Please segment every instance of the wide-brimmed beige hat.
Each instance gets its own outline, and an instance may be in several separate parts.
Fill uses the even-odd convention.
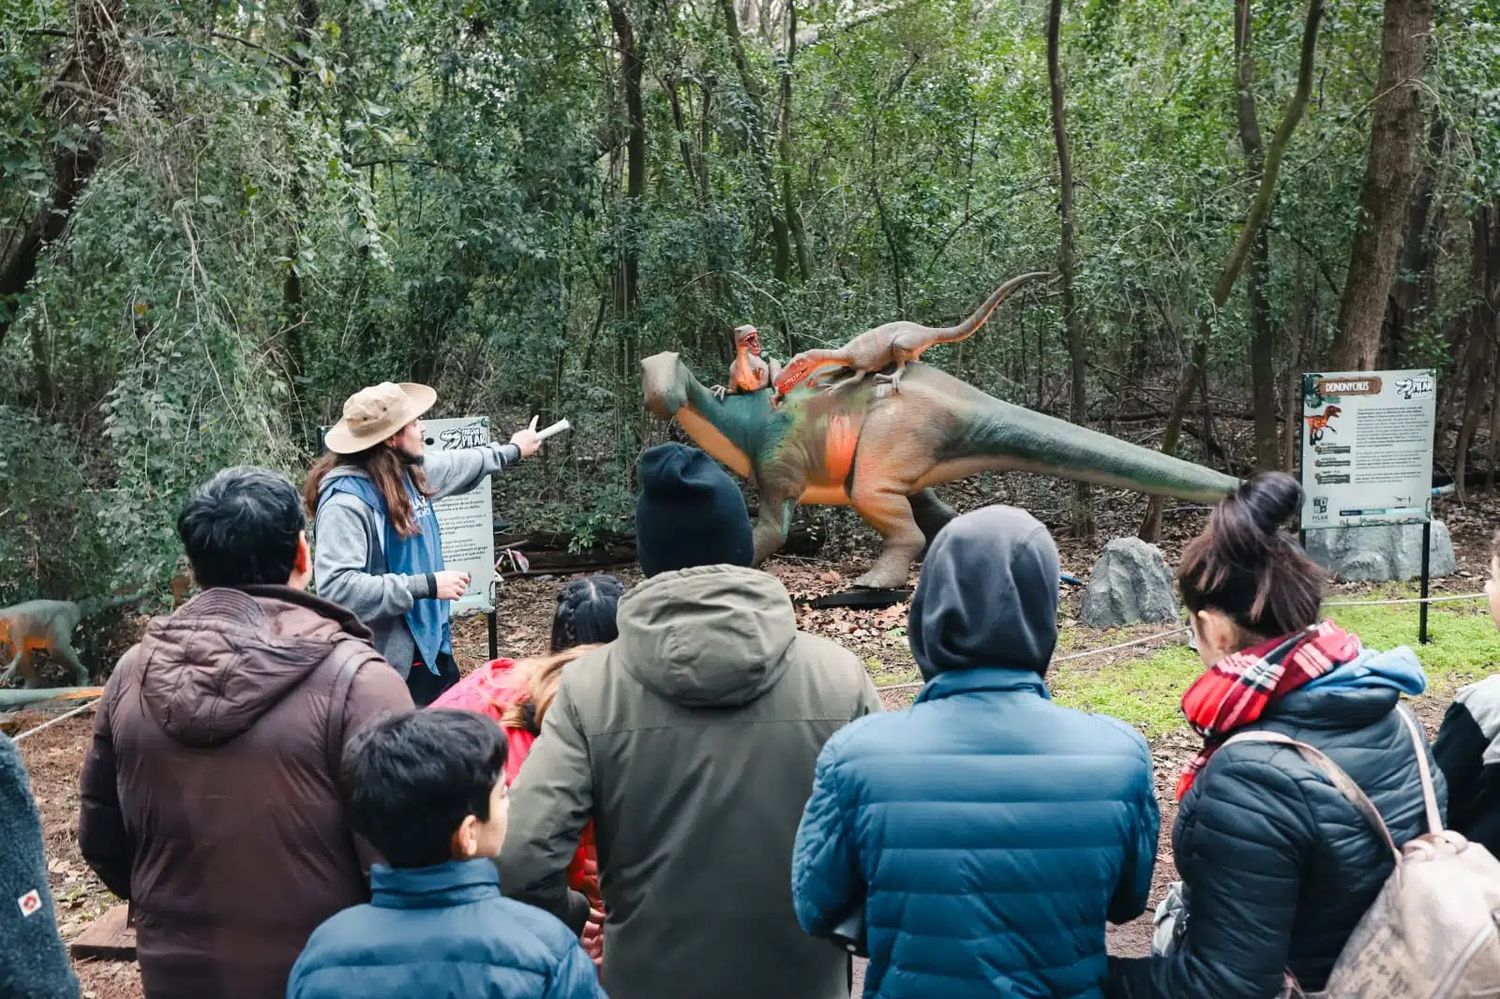
[[[351,454],[366,450],[380,443],[429,410],[436,401],[435,389],[422,384],[384,382],[363,389],[351,396],[343,406],[342,418],[325,435],[325,444],[330,451],[340,454]]]

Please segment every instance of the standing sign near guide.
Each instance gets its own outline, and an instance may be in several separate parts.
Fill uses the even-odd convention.
[[[354,611],[373,630],[375,646],[406,680],[416,704],[427,704],[458,679],[451,646],[450,605],[470,589],[471,573],[447,568],[434,502],[463,493],[541,447],[535,419],[506,442],[428,451],[422,416],[436,402],[436,392],[425,385],[385,383],[361,390],[345,402],[342,419],[325,435],[328,452],[313,466],[304,489],[304,501],[315,516],[317,545],[314,572],[319,594]]]

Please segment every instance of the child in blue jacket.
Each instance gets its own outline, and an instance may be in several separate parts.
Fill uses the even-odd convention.
[[[339,912],[316,929],[291,973],[287,999],[358,996],[364,999],[387,997],[529,999],[604,999],[594,966],[575,937],[559,920],[539,909],[502,897],[495,863],[505,836],[508,802],[504,773],[506,742],[501,729],[488,717],[465,711],[431,710],[400,714],[371,725],[352,740],[344,756],[343,774],[352,827],[389,861],[371,868],[372,902]]]

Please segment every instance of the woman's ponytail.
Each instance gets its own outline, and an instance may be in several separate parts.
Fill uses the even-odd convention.
[[[1207,607],[1224,613],[1249,634],[1267,638],[1287,634],[1316,622],[1322,599],[1324,571],[1311,561],[1283,525],[1299,510],[1303,490],[1294,478],[1282,472],[1263,472],[1241,483],[1237,490],[1224,499],[1212,515],[1206,529],[1185,548],[1177,576],[1184,602],[1192,614]]]

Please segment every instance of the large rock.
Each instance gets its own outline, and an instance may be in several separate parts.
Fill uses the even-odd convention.
[[[1306,533],[1306,551],[1312,559],[1344,581],[1402,581],[1420,577],[1422,525],[1412,524],[1370,527],[1311,530]],[[1458,568],[1449,531],[1443,521],[1435,520],[1431,524],[1430,575],[1434,578],[1450,575]]]
[[[1092,572],[1083,598],[1081,618],[1086,625],[1096,628],[1108,628],[1143,622],[1173,622],[1179,618],[1172,577],[1160,550],[1156,546],[1133,537],[1115,539],[1107,544]]]

